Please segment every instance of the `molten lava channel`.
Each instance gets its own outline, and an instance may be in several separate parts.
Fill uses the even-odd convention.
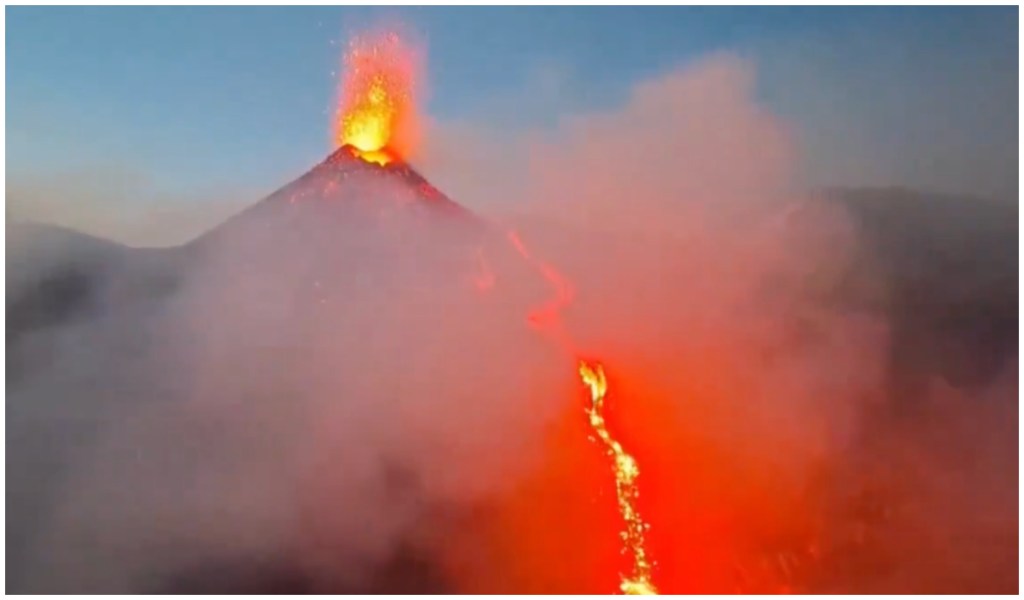
[[[604,403],[607,392],[607,381],[602,364],[579,361],[579,376],[590,391],[591,401],[586,410],[591,427],[603,445],[612,462],[615,479],[618,508],[625,525],[621,537],[632,562],[630,572],[621,578],[620,589],[626,595],[654,595],[658,593],[652,581],[651,564],[647,556],[644,535],[649,526],[641,517],[636,506],[638,494],[637,478],[639,474],[639,468],[636,461],[608,431],[603,413]]]
[[[603,365],[598,362],[579,360],[578,374],[591,395],[586,411],[590,427],[601,443],[610,459],[615,479],[617,507],[625,528],[619,533],[623,543],[622,551],[631,559],[629,572],[620,576],[620,592],[629,595],[657,595],[658,591],[653,582],[653,565],[648,555],[644,533],[651,527],[641,517],[637,508],[639,467],[634,457],[626,452],[619,441],[608,430],[604,414],[604,403],[609,388]],[[551,299],[529,313],[527,320],[529,324],[553,335],[567,350],[575,352],[575,346],[561,325],[560,314],[575,298],[574,288],[562,274],[548,263],[533,256],[516,232],[510,231],[507,238],[520,255],[539,272],[552,288],[554,294]]]

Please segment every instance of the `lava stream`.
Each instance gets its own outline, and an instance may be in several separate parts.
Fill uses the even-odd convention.
[[[607,453],[612,460],[616,483],[616,492],[619,511],[625,523],[625,529],[620,533],[627,552],[631,555],[632,567],[628,575],[622,576],[620,588],[623,593],[629,595],[654,595],[658,593],[652,581],[651,566],[645,547],[644,533],[650,526],[643,521],[636,506],[638,488],[636,480],[639,475],[639,469],[635,460],[608,431],[603,413],[604,402],[607,392],[607,380],[602,365],[581,360],[579,364],[579,375],[590,392],[591,402],[586,411],[591,427],[605,447]]]
[[[612,462],[616,485],[616,493],[619,512],[625,523],[625,528],[620,534],[624,545],[623,552],[631,557],[630,573],[621,576],[620,590],[626,595],[657,595],[658,591],[652,580],[652,564],[648,557],[643,533],[650,527],[641,517],[636,506],[636,500],[639,494],[637,480],[639,469],[636,461],[608,431],[603,412],[608,383],[601,363],[580,360],[578,366],[579,375],[590,391],[591,401],[586,410],[591,427],[604,446]],[[571,303],[575,296],[575,291],[566,278],[549,264],[536,258],[529,252],[516,232],[509,231],[508,239],[521,256],[530,264],[536,268],[553,289],[554,297],[530,313],[527,319],[529,324],[553,334],[567,348],[573,348],[559,318],[562,309]]]

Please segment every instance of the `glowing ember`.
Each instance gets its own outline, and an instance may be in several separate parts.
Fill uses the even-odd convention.
[[[632,557],[632,568],[629,574],[622,577],[620,588],[623,593],[630,595],[654,595],[658,593],[651,579],[651,565],[647,557],[644,540],[644,532],[650,527],[642,519],[636,507],[638,488],[636,481],[640,471],[635,460],[608,431],[603,414],[603,405],[607,390],[607,382],[602,364],[579,361],[579,375],[590,392],[591,402],[587,409],[590,426],[604,445],[609,456],[613,462],[619,511],[625,523],[625,528],[621,535],[627,551]]]
[[[415,121],[415,107],[416,55],[395,33],[389,33],[374,38],[354,40],[344,58],[344,74],[335,125],[336,142],[340,145],[351,145],[364,160],[382,165],[389,164],[396,154],[407,154],[412,140]]]
[[[531,311],[526,320],[533,326],[540,328],[556,323],[561,310],[570,304],[574,298],[575,291],[572,285],[554,268],[545,262],[535,259],[528,251],[516,231],[508,231],[507,236],[512,245],[523,258],[537,269],[554,290],[555,294],[549,301]]]

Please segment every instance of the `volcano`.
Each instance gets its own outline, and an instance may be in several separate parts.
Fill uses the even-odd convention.
[[[452,200],[430,183],[410,165],[395,156],[384,165],[364,159],[359,151],[349,144],[340,147],[309,171],[219,226],[196,239],[192,244],[203,246],[222,236],[224,232],[247,227],[268,217],[302,217],[311,211],[357,219],[366,224],[373,220],[388,219],[398,215],[420,219],[419,223],[434,221],[467,233],[481,230],[485,223],[472,212]]]
[[[414,210],[436,214],[440,216],[476,220],[475,214],[453,201],[431,184],[410,165],[397,157],[383,165],[365,160],[353,146],[346,145],[339,148],[301,177],[279,189],[254,208],[260,211],[262,206],[275,205],[285,202],[291,205],[316,199],[346,198],[344,186],[349,183],[382,182],[399,186],[402,192],[389,199],[393,202],[405,204]]]
[[[259,412],[262,401],[280,412],[319,380],[300,374],[341,372],[346,366],[325,348],[338,348],[338,343],[361,344],[370,357],[382,343],[373,339],[380,327],[411,322],[410,338],[453,339],[434,315],[463,314],[479,304],[472,277],[477,270],[480,245],[488,239],[502,240],[485,221],[438,190],[406,162],[395,156],[384,165],[366,160],[350,146],[341,146],[304,174],[182,246],[156,249],[132,248],[68,231],[52,232],[61,242],[61,257],[42,263],[27,260],[17,284],[21,291],[8,294],[8,363],[15,392],[21,389],[27,401],[7,414],[22,436],[32,439],[95,440],[104,427],[103,411],[171,414],[162,421],[186,428],[192,435],[217,416],[194,417],[211,376],[219,384],[212,403],[239,401],[238,408],[230,410],[230,421]],[[199,570],[190,562],[161,565],[161,573],[146,583],[159,591],[262,590],[371,591],[444,590],[431,568],[421,567],[421,557],[390,556],[356,588],[307,574],[286,557],[266,568],[245,549],[200,561]],[[72,465],[75,455],[52,443],[12,470],[26,483],[8,497],[9,506],[27,518],[25,527],[15,527],[8,542],[20,574],[14,585],[21,589],[112,589],[88,574],[111,568],[98,556],[93,566],[46,581],[24,565],[52,565],[61,558],[34,555],[30,547],[47,515],[43,499],[61,482],[61,473],[31,476],[37,459]],[[60,326],[61,331],[85,331],[118,368],[102,368],[83,376],[103,391],[94,412],[81,419],[37,420],[38,397],[60,403],[65,396],[31,384],[44,380],[52,344],[46,334]],[[330,483],[333,470],[327,467],[299,485],[301,499],[334,498],[321,490]],[[245,380],[277,367],[287,380],[271,394],[246,386]],[[88,521],[76,521],[99,538],[109,540],[136,535]],[[143,372],[161,382],[141,394],[126,392],[133,374]],[[95,331],[117,331],[118,339],[131,340],[138,353],[123,354]],[[319,521],[294,536],[311,545],[327,526]],[[355,402],[338,391],[319,395],[328,403]],[[381,502],[410,494],[387,484]],[[187,469],[190,474],[209,471],[205,457]],[[260,446],[272,447],[273,434],[263,425]],[[197,441],[167,444],[174,456]],[[224,434],[219,432],[209,444],[220,449]],[[232,425],[224,431],[248,431],[248,425]],[[254,331],[275,332],[266,338],[250,337]],[[333,508],[315,510],[317,516],[330,515]],[[223,360],[226,347],[237,360]],[[518,330],[519,321],[508,319],[508,327]],[[148,336],[159,330],[160,343]],[[401,346],[387,352],[400,355]]]
[[[376,283],[397,288],[399,280],[405,285],[463,285],[479,270],[478,257],[483,247],[501,244],[501,236],[483,219],[445,195],[406,162],[394,156],[384,165],[364,159],[356,148],[344,144],[304,174],[183,247],[183,259],[190,264],[189,270],[218,270],[224,265],[250,265],[252,277],[277,278],[265,284],[278,290],[287,285],[304,286],[300,276],[322,288],[333,287],[340,296],[355,285],[371,285],[361,273],[370,272],[384,280]],[[242,279],[247,275],[234,266],[229,272]],[[429,272],[434,281],[426,281]]]

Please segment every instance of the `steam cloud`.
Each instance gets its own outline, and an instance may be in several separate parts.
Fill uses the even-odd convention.
[[[471,286],[474,255],[452,244],[451,232],[416,214],[397,214],[372,226],[311,204],[299,227],[274,211],[222,232],[214,245],[158,264],[176,285],[158,301],[129,301],[119,284],[124,271],[112,275],[86,318],[26,334],[19,340],[19,379],[8,383],[8,529],[22,542],[16,570],[8,567],[12,590],[99,592],[175,589],[188,574],[226,580],[236,564],[246,585],[258,586],[268,573],[321,590],[371,590],[399,555],[428,563],[440,581],[415,585],[470,591],[605,591],[613,589],[617,523],[599,496],[611,482],[599,451],[584,438],[573,356],[525,325],[525,307],[547,294],[536,275],[489,245],[496,287],[483,296]],[[933,420],[887,418],[890,323],[886,314],[865,307],[880,276],[856,269],[861,239],[846,212],[804,189],[793,176],[794,150],[785,126],[752,100],[752,70],[723,55],[640,84],[621,108],[574,117],[553,130],[512,139],[468,126],[435,125],[418,160],[426,174],[469,208],[515,196],[518,209],[499,217],[577,286],[576,302],[562,315],[580,350],[609,366],[616,423],[637,456],[660,584],[665,591],[775,591],[785,584],[814,591],[1003,590],[1015,580],[1016,485],[1009,485],[1016,428],[1016,379],[1007,374],[976,396],[935,383],[925,398]],[[903,510],[872,526],[844,513],[864,481],[889,483],[877,502]],[[388,184],[368,181],[352,188],[373,197],[389,197]],[[962,458],[954,448],[975,451],[977,460]]]

